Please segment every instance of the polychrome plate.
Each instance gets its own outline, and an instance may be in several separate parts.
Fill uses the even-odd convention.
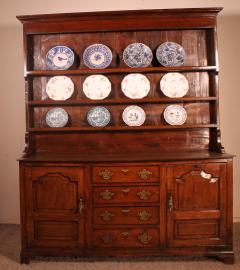
[[[83,54],[83,58],[84,64],[88,67],[92,69],[102,69],[106,68],[111,64],[112,60],[112,53],[110,49],[110,48],[103,44],[93,44],[88,47],[85,50]]]
[[[139,99],[143,98],[147,96],[150,90],[150,83],[147,77],[139,73],[133,73],[135,74],[130,74],[124,77],[124,78],[121,83],[121,89],[125,96],[126,96],[132,99]]]
[[[145,122],[146,116],[144,111],[141,107],[132,105],[125,108],[122,114],[122,118],[125,123],[129,126],[140,126]]]
[[[156,52],[156,56],[160,64],[167,67],[184,65],[183,64],[184,62],[185,52],[182,46],[176,43],[172,42],[165,42],[158,47]]]
[[[47,83],[46,88],[46,92],[49,97],[50,98],[54,100],[66,100],[71,97],[74,91],[74,85],[71,79],[66,76],[54,76],[56,77],[52,77]]]
[[[85,95],[89,98],[93,100],[100,100],[105,98],[110,94],[111,90],[111,83],[107,77],[102,75],[90,75],[92,76],[88,76],[83,83],[83,91]]]
[[[171,98],[177,98],[182,97],[186,95],[189,89],[189,83],[185,76],[179,73],[175,72],[171,72],[166,74],[162,77],[162,78],[160,82],[160,88],[164,95]]]
[[[164,111],[164,118],[167,123],[171,125],[180,125],[184,124],[187,118],[187,113],[185,109],[182,106],[178,105],[168,105]]]
[[[153,57],[153,55],[151,49],[146,45],[142,43],[132,43],[125,48],[123,54],[123,59],[127,66],[134,68],[146,67],[150,65],[152,61]]]
[[[101,106],[98,106],[93,108],[88,112],[87,116],[87,120],[89,124],[90,125],[94,127],[103,127],[107,125],[110,122],[111,118],[110,112],[106,108]]]
[[[63,46],[55,46],[48,51],[46,55],[45,62],[49,69],[54,70],[64,70],[68,69],[73,65],[74,61],[74,53],[69,47]]]
[[[68,121],[68,114],[64,109],[60,108],[54,108],[50,110],[49,110],[46,115],[46,122],[49,127],[57,128],[59,127],[63,127],[67,125]]]

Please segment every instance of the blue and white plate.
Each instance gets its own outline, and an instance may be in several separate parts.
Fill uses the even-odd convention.
[[[153,55],[151,49],[146,45],[142,43],[132,43],[125,48],[123,54],[123,59],[127,66],[134,68],[146,67],[150,65],[152,61],[153,57]]]
[[[111,117],[110,113],[106,108],[101,106],[98,106],[93,108],[88,112],[87,116],[87,120],[89,124],[90,125],[94,127],[103,127],[107,125],[110,121]]]
[[[46,55],[45,62],[49,69],[54,70],[64,70],[68,69],[73,65],[75,57],[74,58],[74,53],[69,47],[63,46],[55,46],[48,51]]]
[[[185,52],[182,46],[176,43],[172,42],[165,42],[158,47],[156,52],[156,56],[160,64],[167,67],[184,65],[183,64],[184,62]]]
[[[54,108],[50,110],[49,110],[46,115],[46,122],[49,127],[56,128],[63,127],[67,125],[68,121],[68,113],[62,108]]]
[[[110,48],[103,44],[93,44],[88,47],[85,50],[83,54],[83,58],[84,64],[88,67],[92,69],[102,69],[106,68],[111,64],[112,60],[112,53],[110,49]]]

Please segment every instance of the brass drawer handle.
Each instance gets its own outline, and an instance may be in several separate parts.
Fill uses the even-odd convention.
[[[111,221],[114,216],[114,214],[107,211],[105,211],[100,215],[102,220],[105,221]]]
[[[121,169],[121,172],[125,175],[127,175],[129,171],[129,169]]]
[[[131,211],[128,209],[122,209],[121,212],[125,214],[129,213]]]
[[[141,243],[147,245],[145,244],[149,244],[152,239],[152,236],[149,235],[147,231],[143,231],[143,233],[138,235],[138,241]]]
[[[138,217],[140,221],[147,221],[151,219],[152,214],[150,212],[143,210],[145,211],[142,211],[138,213]]]
[[[148,190],[141,190],[143,191],[139,191],[137,194],[138,197],[142,200],[148,200],[151,196],[151,192]]]
[[[130,191],[130,189],[128,188],[124,189],[122,189],[122,191],[123,193],[128,194]]]
[[[105,169],[105,170],[99,172],[99,177],[100,175],[102,179],[105,180],[110,180],[112,178],[113,174],[113,172],[109,170]]]
[[[113,242],[116,238],[114,235],[109,233],[110,234],[106,234],[102,235],[101,239],[105,244],[109,244]]]
[[[152,174],[152,172],[148,170],[144,169],[143,169],[139,171],[138,174],[140,178],[145,180],[150,178]]]
[[[116,193],[114,193],[109,190],[105,190],[105,191],[100,193],[100,194],[102,198],[102,199],[107,200],[111,200],[112,198],[115,194]]]

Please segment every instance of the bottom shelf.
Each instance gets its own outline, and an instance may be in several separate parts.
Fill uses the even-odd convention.
[[[93,127],[74,127],[54,128],[30,128],[26,131],[30,132],[43,133],[48,132],[46,133],[52,132],[56,133],[57,132],[77,132],[77,131],[81,132],[85,132],[106,131],[143,131],[152,130],[150,131],[158,130],[156,131],[163,130],[172,130],[176,129],[181,130],[193,129],[210,128],[216,128],[219,126],[216,124],[199,124],[195,125],[189,125],[169,126],[140,126],[136,127],[126,126],[121,126]]]

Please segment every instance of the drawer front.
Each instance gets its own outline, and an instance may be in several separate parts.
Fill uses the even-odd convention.
[[[94,224],[98,225],[113,224],[117,224],[121,225],[128,224],[137,224],[135,225],[144,224],[150,224],[155,225],[159,223],[159,211],[158,207],[102,207],[94,208],[93,212],[94,220]]]
[[[158,203],[159,201],[159,187],[157,186],[151,186],[131,187],[126,186],[128,187],[97,187],[93,188],[93,196],[94,202],[95,204],[102,203],[133,203],[137,202],[146,203]]]
[[[136,228],[131,229],[127,228],[123,228],[125,229],[98,229],[94,231],[94,236],[93,245],[97,247],[144,247],[142,248],[149,247],[157,247],[159,242],[159,234],[157,229],[155,228],[140,229]]]
[[[126,167],[121,166],[121,167],[102,166],[100,167],[94,167],[92,171],[92,178],[94,183],[99,183],[106,182],[110,183],[117,182],[158,182],[159,180],[159,168],[156,166],[124,166]]]

